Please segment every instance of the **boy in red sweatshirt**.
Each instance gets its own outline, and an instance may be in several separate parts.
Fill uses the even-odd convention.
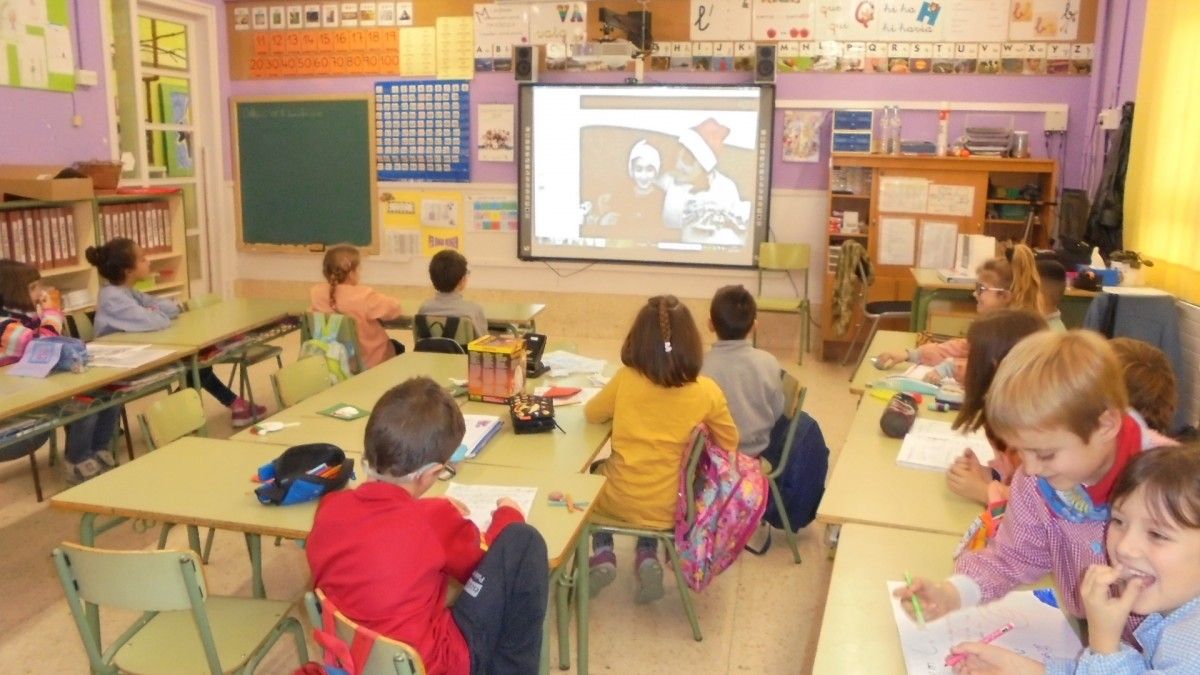
[[[305,549],[316,587],[322,590],[331,604],[362,626],[412,646],[422,656],[427,674],[535,673],[539,666],[542,629],[548,594],[548,559],[544,539],[524,521],[518,505],[507,498],[499,500],[486,534],[464,516],[465,506],[446,498],[419,499],[437,480],[437,476],[462,440],[465,422],[453,399],[433,380],[419,376],[394,387],[379,400],[366,425],[364,458],[369,480],[353,490],[334,492],[321,499]],[[447,582],[452,578],[463,584],[463,590],[452,608],[446,608]]]

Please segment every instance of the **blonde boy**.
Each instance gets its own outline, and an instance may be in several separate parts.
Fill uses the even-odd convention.
[[[955,575],[940,583],[922,579],[897,592],[911,615],[913,594],[922,602],[926,620],[936,618],[954,610],[1000,599],[1019,584],[1035,582],[1048,572],[1054,575],[1066,609],[1072,616],[1085,617],[1080,595],[1081,578],[1089,565],[1105,563],[1104,532],[1112,487],[1125,465],[1143,449],[1173,443],[1127,413],[1127,397],[1116,355],[1102,336],[1093,332],[1076,330],[1063,333],[1037,332],[1015,346],[1000,365],[985,403],[986,417],[995,435],[1020,453],[1024,465],[1015,473],[1003,526],[989,548],[959,556]]]

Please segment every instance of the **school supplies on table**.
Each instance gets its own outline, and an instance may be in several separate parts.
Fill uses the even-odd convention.
[[[476,457],[483,447],[503,426],[503,422],[500,417],[488,415],[464,414],[465,432],[461,445],[450,461],[459,461]],[[453,458],[459,456],[459,460]]]
[[[949,422],[922,418],[916,420],[903,440],[897,459],[897,464],[908,468],[944,471],[967,449],[972,450],[981,463],[985,465],[995,457],[993,450],[982,429],[968,434],[963,434],[952,429]]]
[[[1010,622],[978,640],[982,643],[987,644],[991,643],[1013,629],[1015,624]],[[953,653],[945,658],[945,665],[953,667],[966,659],[966,654],[962,653]]]
[[[598,374],[602,372],[606,364],[606,360],[589,358],[561,350],[543,354],[542,363],[547,366],[555,373],[560,373],[564,375],[577,373],[582,374]]]
[[[172,351],[168,349],[151,348],[149,344],[125,344],[92,342],[87,345],[88,352],[91,357],[90,365],[97,367],[130,368],[138,367],[170,355]]]
[[[906,614],[894,592],[906,584],[901,581],[888,581],[887,587],[908,673],[947,674],[954,672],[948,663],[952,647],[962,642],[987,641],[1041,662],[1054,658],[1075,658],[1083,647],[1061,610],[1047,605],[1036,596],[1034,591],[1013,591],[1000,600],[979,606],[958,610],[920,627]],[[1010,624],[1013,628],[1002,631]]]
[[[884,434],[892,438],[903,438],[914,425],[917,417],[917,412],[920,401],[912,395],[900,391],[891,398],[880,419],[880,427]]]
[[[554,402],[547,397],[525,394],[518,394],[511,397],[508,401],[514,432],[518,434],[543,432],[552,430],[558,426],[554,418]]]
[[[369,415],[370,411],[362,409],[352,405],[339,403],[317,412],[319,414],[346,421],[354,420]]]
[[[27,377],[45,378],[54,368],[58,362],[63,348],[61,344],[39,340],[33,340],[27,346],[19,361],[8,369],[8,374],[13,375]]]
[[[299,425],[299,422],[293,422],[287,423],[271,420],[273,421],[263,421],[256,424],[251,428],[251,433],[255,435],[264,435],[275,432],[280,431],[285,428]]]
[[[920,627],[925,627],[925,620],[923,610],[919,598],[914,594],[911,599],[915,616]],[[907,570],[905,573],[905,581],[906,587],[911,588],[912,582],[912,576]]]
[[[538,488],[531,486],[510,486],[478,485],[450,482],[447,486],[444,496],[453,498],[464,504],[469,512],[466,517],[476,524],[481,532],[486,532],[491,523],[492,513],[497,507],[497,500],[506,497],[516,502],[525,516],[529,516]]]
[[[259,468],[256,477],[261,484],[254,492],[263,505],[290,505],[317,499],[328,492],[343,488],[352,478],[354,460],[347,458],[342,448],[326,443],[312,443],[289,447],[275,459]]]
[[[535,395],[553,399],[555,407],[560,407],[585,403],[593,397],[600,391],[600,387],[578,387],[544,386],[533,389]]]
[[[869,384],[872,388],[903,392],[936,395],[939,387],[937,385],[917,379],[899,375],[886,377]]]

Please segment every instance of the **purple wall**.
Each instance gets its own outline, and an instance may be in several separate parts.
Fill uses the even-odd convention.
[[[1133,98],[1146,0],[1100,0],[1125,10],[1119,18],[1101,10],[1097,34],[1110,36],[1111,50],[1097,44],[1097,65],[1093,77],[1067,76],[804,74],[781,75],[776,90],[778,100],[816,99],[910,101],[980,101],[1026,103],[1066,103],[1071,108],[1065,149],[1059,149],[1056,138],[1049,154],[1064,158],[1061,184],[1069,188],[1081,185],[1092,154],[1091,141],[1096,104],[1103,92],[1114,90],[1113,101]],[[86,122],[81,129],[71,128],[72,99],[70,95],[0,87],[0,162],[64,162],[110,155],[102,87],[76,92],[74,104]],[[304,95],[367,92],[380,77],[330,78],[251,81],[230,81],[226,49],[219,56],[222,127],[226,176],[232,176],[229,139],[228,100],[230,96],[258,95]],[[826,180],[826,154],[815,164],[782,163],[778,150],[773,163],[773,185],[782,188],[824,189]],[[83,2],[77,25],[82,27],[81,67],[102,71],[99,14],[95,3]],[[517,86],[508,73],[478,73],[473,82],[473,103],[515,103]],[[732,83],[749,81],[748,73],[706,74],[647,72],[647,81],[679,83]],[[934,139],[937,114],[931,111],[907,111],[902,118],[905,139]],[[472,161],[473,181],[516,183],[516,165]],[[1033,156],[1048,156],[1042,140],[1042,113],[1015,114],[1016,127],[1030,131]],[[584,74],[554,73],[543,76],[543,81],[620,82],[626,73]],[[224,18],[225,3],[221,0],[203,0],[217,9],[219,45],[226,45]],[[951,139],[961,134],[966,113],[951,114]],[[776,115],[776,139],[780,134],[782,113]],[[1126,42],[1122,61],[1120,43],[1123,36]]]
[[[78,68],[96,71],[101,79],[98,86],[78,89],[74,94],[8,87],[0,87],[0,164],[70,164],[76,161],[94,159],[111,159],[114,151],[110,146],[107,105],[105,97],[100,7],[98,2],[70,3],[79,14],[71,19],[81,48],[76,56]],[[72,126],[72,117],[77,114],[82,117],[83,125],[77,128]]]

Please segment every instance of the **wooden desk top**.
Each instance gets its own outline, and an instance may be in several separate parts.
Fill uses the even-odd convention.
[[[61,372],[52,374],[45,378],[33,378],[8,375],[9,367],[0,369],[0,420],[12,417],[79,395],[95,391],[115,382],[129,378],[181,360],[195,353],[196,347],[171,344],[156,344],[155,349],[168,349],[168,353],[146,364],[133,368],[90,367],[82,373]]]
[[[305,538],[311,528],[317,502],[284,507],[270,507],[260,504],[253,492],[257,484],[250,480],[260,466],[270,461],[281,452],[281,446],[193,437],[185,437],[50,498],[51,505],[60,510],[148,519],[299,539]],[[547,542],[552,567],[570,556],[574,541],[603,484],[604,477],[585,474],[536,471],[478,464],[461,467],[453,482],[493,485],[535,486],[539,491],[527,520],[542,533]],[[589,506],[575,513],[547,504],[547,494],[555,489],[570,493],[576,501],[589,501]],[[431,489],[430,496],[443,493],[448,483],[440,481]],[[356,484],[363,479],[361,467],[357,468]]]
[[[287,446],[308,442],[331,442],[351,453],[362,454],[367,417],[349,421],[337,420],[317,413],[338,404],[350,404],[369,411],[387,390],[411,377],[425,375],[442,384],[448,384],[449,378],[466,379],[467,359],[460,355],[413,353],[391,359],[272,416],[267,420],[300,424],[276,432],[260,436],[247,429],[233,435],[234,440]],[[556,431],[524,435],[514,434],[509,424],[507,406],[469,401],[459,398],[463,413],[500,416],[505,422],[505,428],[492,438],[477,457],[467,463],[515,467],[533,470],[579,472],[585,469],[607,439],[611,430],[611,424],[588,424],[584,418],[582,405],[556,407],[556,419],[565,432]]]
[[[822,522],[838,524],[857,523],[960,536],[984,506],[954,494],[947,488],[943,472],[904,468],[895,463],[902,441],[886,437],[879,428],[879,419],[887,405],[886,401],[867,395],[862,398],[843,448],[830,476],[817,516]],[[955,413],[938,413],[923,407],[918,414],[923,417],[951,421]]]
[[[202,348],[214,345],[242,333],[271,324],[288,315],[298,315],[307,310],[307,302],[292,300],[233,299],[182,313],[168,328],[158,331],[134,333],[113,333],[97,339],[101,342],[135,344],[139,343],[185,345]]]
[[[812,671],[816,675],[842,675],[848,673],[870,673],[874,675],[905,674],[905,665],[898,634],[885,584],[888,580],[902,580],[906,569],[914,575],[937,579],[947,577],[953,570],[952,554],[958,542],[958,537],[850,524],[841,530]]]
[[[534,320],[547,306],[541,303],[484,302],[479,303],[489,323],[512,324],[527,324]],[[410,324],[421,304],[430,299],[430,294],[418,295],[414,293],[397,297],[404,311],[400,318],[384,324]]]
[[[886,370],[882,370],[875,368],[870,359],[875,356],[885,351],[902,351],[913,348],[916,343],[916,333],[904,331],[878,331],[867,349],[866,356],[855,372],[850,384],[850,393],[860,396],[867,389],[867,385],[889,375],[904,373],[911,364],[904,362],[897,364]]]
[[[912,267],[910,271],[919,288],[933,290],[956,290],[970,292],[974,290],[974,285],[970,283],[952,283],[942,280],[939,276],[936,269]],[[1074,297],[1089,298],[1095,297],[1099,293],[1074,288],[1068,285],[1065,292],[1066,296]]]

